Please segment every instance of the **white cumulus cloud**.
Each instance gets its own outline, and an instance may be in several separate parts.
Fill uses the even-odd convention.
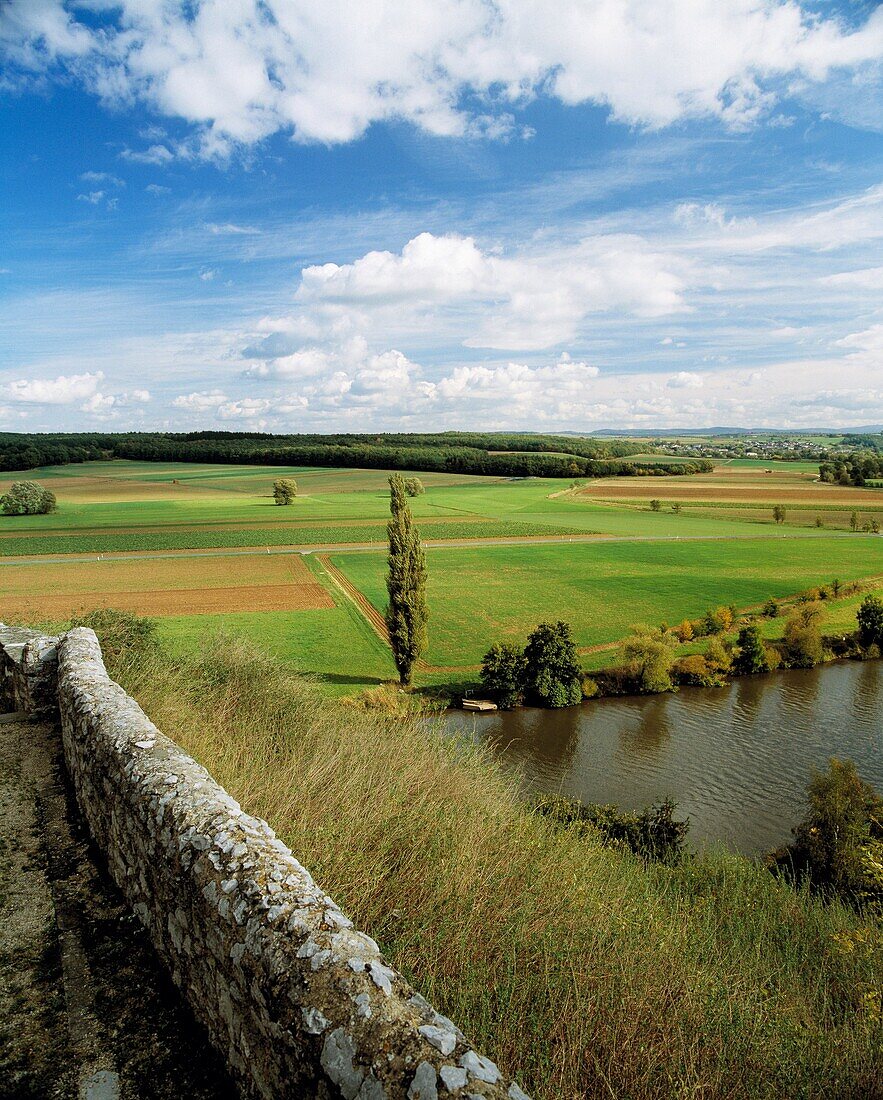
[[[509,0],[494,5],[483,0],[324,0],[208,0],[184,5],[135,0],[83,5],[84,13],[60,0],[12,0],[0,31],[9,64],[25,74],[64,66],[107,103],[115,105],[141,100],[157,112],[192,123],[204,155],[225,154],[233,144],[250,144],[283,130],[298,140],[332,143],[354,140],[374,122],[403,119],[435,135],[509,135],[512,109],[541,94],[569,105],[592,103],[608,107],[614,119],[658,128],[690,116],[711,116],[734,128],[746,127],[773,109],[779,86],[789,80],[791,93],[817,90],[833,73],[843,78],[879,65],[883,51],[883,9],[877,8],[856,28],[793,0],[610,0]],[[128,150],[127,159],[159,164],[194,150],[185,143],[176,149],[156,142],[144,150]],[[87,23],[86,12],[98,5],[105,15],[100,30]]]
[[[304,268],[296,300],[305,305],[338,305],[341,310],[387,311],[400,317],[402,309],[429,312],[468,307],[477,311],[474,330],[464,334],[463,344],[474,347],[542,349],[572,338],[580,322],[592,313],[620,310],[651,318],[685,310],[683,263],[656,251],[639,237],[624,235],[597,236],[543,252],[502,257],[482,251],[471,237],[422,233],[405,244],[400,253],[374,251],[345,266],[332,263]]]
[[[97,390],[104,377],[103,372],[94,372],[67,376],[63,375],[49,379],[22,379],[13,381],[0,386],[0,390],[5,400],[30,404],[63,405],[82,401],[91,397]]]

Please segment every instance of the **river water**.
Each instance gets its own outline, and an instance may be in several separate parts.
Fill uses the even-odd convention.
[[[861,776],[883,792],[883,661],[833,663],[819,668],[737,679],[721,689],[683,689],[672,695],[602,699],[559,711],[526,708],[484,715],[453,711],[445,718],[449,728],[489,743],[506,764],[518,769],[531,789],[634,810],[671,796],[678,804],[678,815],[691,818],[690,841],[696,846],[718,842],[747,854],[769,849],[789,839],[791,827],[805,815],[805,785],[813,767],[824,768],[831,755],[854,760]]]

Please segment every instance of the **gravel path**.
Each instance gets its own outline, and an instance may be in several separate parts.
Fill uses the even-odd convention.
[[[141,928],[102,869],[66,788],[61,763],[60,739],[57,729],[16,714],[0,716],[0,1100],[172,1100],[234,1100],[236,1093],[219,1062],[158,963]]]

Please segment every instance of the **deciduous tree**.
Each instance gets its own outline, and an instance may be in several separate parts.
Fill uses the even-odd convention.
[[[736,651],[733,662],[733,670],[742,676],[767,671],[768,667],[765,648],[758,627],[752,623],[741,629],[737,638]]]
[[[534,702],[542,706],[557,708],[572,705],[579,702],[582,696],[580,680],[582,671],[578,660],[570,626],[565,622],[559,620],[556,624],[540,623],[529,636],[524,653],[526,665],[525,672],[525,687],[527,696]]]
[[[280,479],[276,479],[273,484],[273,494],[276,505],[285,506],[293,503],[297,495],[297,484],[295,479],[284,478]]]
[[[8,492],[0,498],[0,510],[7,515],[27,515],[46,514],[56,510],[56,497],[52,491],[33,481],[19,481],[12,484]]]
[[[876,595],[866,595],[857,612],[858,633],[861,644],[866,647],[875,645],[883,647],[883,603]]]
[[[523,649],[511,644],[497,643],[484,656],[481,671],[481,680],[484,687],[503,709],[510,709],[519,703],[525,687],[526,659]]]

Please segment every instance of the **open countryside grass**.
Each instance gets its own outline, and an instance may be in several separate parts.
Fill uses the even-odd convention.
[[[486,546],[430,552],[430,666],[469,669],[495,639],[522,637],[538,620],[562,617],[573,623],[580,645],[591,646],[619,639],[633,622],[700,615],[709,604],[757,602],[771,592],[783,596],[839,572],[843,579],[880,572],[883,544],[862,538],[833,540],[826,531],[847,526],[855,490],[816,484],[813,463],[724,463],[708,476],[592,481],[579,493],[557,479],[495,479],[460,475],[418,474],[428,491],[409,502],[424,541],[551,536],[562,543],[543,547]],[[374,637],[363,652],[359,614],[319,575],[297,587],[278,575],[273,555],[223,559],[197,558],[179,567],[169,561],[64,563],[64,555],[74,556],[326,545],[386,544],[387,471],[130,462],[47,468],[35,474],[56,487],[60,511],[50,516],[0,518],[0,557],[55,557],[54,567],[0,566],[0,603],[7,617],[61,617],[89,606],[113,606],[162,616],[168,636],[185,649],[222,615],[235,615],[245,633],[297,667],[326,676],[328,684],[353,691],[394,675],[389,656]],[[346,572],[381,611],[386,603],[383,554],[344,556]],[[683,513],[651,512],[645,495],[695,491],[723,500],[685,501]],[[789,505],[787,524],[774,526],[768,496],[782,490],[812,501],[812,512]],[[301,494],[293,507],[277,508],[268,496],[276,476],[296,476]],[[569,544],[566,539],[581,534],[653,540],[638,546]],[[823,493],[833,515],[819,531],[814,526],[817,493]],[[810,537],[799,543],[779,538],[789,531]],[[665,541],[698,538],[733,539],[711,543]],[[421,682],[432,682],[442,673],[423,672]],[[359,668],[348,667],[354,645]],[[883,494],[870,492],[882,507]]]
[[[511,782],[478,753],[400,717],[386,719],[336,707],[267,658],[216,638],[199,659],[174,661],[132,653],[111,669],[164,731],[203,761],[249,812],[266,817],[314,874],[414,983],[539,1100],[583,1100],[587,1096],[658,1097],[868,1097],[881,1095],[880,1024],[868,996],[883,985],[878,932],[838,905],[824,906],[777,883],[764,870],[744,859],[711,853],[674,868],[650,867],[553,827],[519,808]]]
[[[879,574],[883,568],[883,541],[866,535],[853,538],[703,542],[559,544],[428,550],[428,601],[431,613],[428,661],[435,666],[475,665],[494,641],[521,640],[538,621],[564,619],[571,623],[578,645],[594,645],[620,639],[634,622],[673,622],[700,615],[709,607],[732,603],[742,606],[760,602],[770,596],[782,597],[839,575],[841,581]],[[333,553],[332,560],[378,609],[385,606],[385,558],[374,553],[348,554]]]

